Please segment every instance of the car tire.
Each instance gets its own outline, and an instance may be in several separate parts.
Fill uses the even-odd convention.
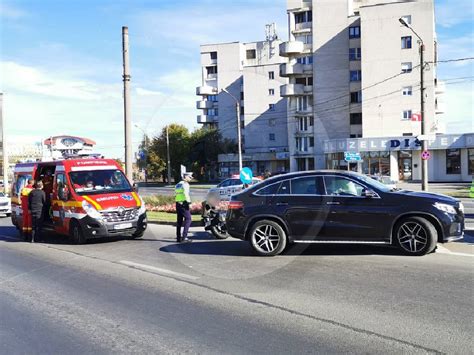
[[[394,244],[399,247],[405,255],[420,256],[433,252],[436,247],[438,238],[436,229],[432,223],[423,217],[407,217],[398,222],[394,229],[393,237],[394,239]]]
[[[221,240],[225,239],[229,237],[228,233],[218,226],[212,226],[210,230],[213,235],[216,239],[221,239]]]
[[[137,232],[136,232],[130,236],[130,239],[138,239],[142,237],[143,237],[143,236],[145,232],[144,229],[143,231]]]
[[[71,227],[70,230],[70,236],[72,240],[73,243],[78,245],[83,244],[86,242],[86,239],[82,230],[78,222],[73,222]]]
[[[277,222],[270,220],[260,220],[253,225],[250,231],[249,240],[254,250],[261,256],[274,256],[280,254],[285,248],[287,244],[287,237],[285,232],[281,226]]]

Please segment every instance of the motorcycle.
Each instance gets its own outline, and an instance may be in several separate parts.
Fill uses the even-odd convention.
[[[206,231],[210,231],[217,239],[225,239],[229,236],[226,229],[225,219],[226,215],[226,211],[218,210],[213,206],[203,201],[202,221]]]

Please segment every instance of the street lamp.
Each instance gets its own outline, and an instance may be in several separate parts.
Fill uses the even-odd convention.
[[[145,179],[145,183],[147,183],[147,171],[148,163],[147,165],[148,153],[148,141],[146,132],[141,127],[136,124],[134,126],[143,132],[144,136],[144,141],[145,147],[144,152],[145,170],[144,175]]]
[[[422,39],[414,30],[403,18],[399,18],[399,22],[404,26],[411,30],[419,40],[420,69],[420,102],[421,130],[422,152],[427,151],[428,147],[426,138],[425,134],[426,130],[426,121],[424,115],[424,43]],[[421,163],[422,181],[422,191],[428,191],[428,160],[423,158]]]
[[[242,161],[242,149],[241,138],[240,117],[240,103],[238,99],[224,88],[220,91],[226,93],[231,97],[234,99],[236,108],[237,122],[237,129],[238,149],[239,170],[239,172],[241,171],[243,166]]]

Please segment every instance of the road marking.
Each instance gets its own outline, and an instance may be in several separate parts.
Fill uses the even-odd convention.
[[[452,255],[459,256],[463,256],[474,257],[474,254],[465,253],[453,252],[448,249],[445,247],[439,244],[437,246],[436,253]]]
[[[185,278],[192,280],[196,280],[200,278],[198,277],[189,275],[172,271],[170,270],[159,268],[153,266],[142,264],[137,263],[125,260],[121,260],[123,261],[119,261],[119,263],[129,266],[158,272],[180,277]]]

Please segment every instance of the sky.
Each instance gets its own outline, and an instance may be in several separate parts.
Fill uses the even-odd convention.
[[[286,0],[78,0],[74,1],[52,0],[0,0],[0,92],[4,92],[4,128],[7,142],[39,142],[50,136],[68,134],[90,138],[97,142],[96,151],[110,157],[124,159],[122,56],[122,26],[129,27],[131,88],[131,116],[134,127],[132,139],[135,151],[145,131],[151,137],[159,134],[164,126],[173,123],[183,124],[191,130],[198,128],[195,89],[201,85],[200,45],[209,43],[261,41],[265,39],[265,24],[275,22],[280,39],[287,40]],[[439,46],[439,60],[474,57],[474,14],[472,0],[435,0],[436,27]],[[440,63],[438,67],[438,79],[447,81],[445,100],[448,109],[445,119],[448,133],[474,132],[474,60],[451,63]]]

